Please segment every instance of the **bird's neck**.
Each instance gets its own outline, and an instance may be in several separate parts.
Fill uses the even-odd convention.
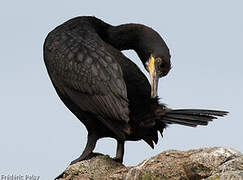
[[[137,24],[123,24],[125,25],[115,26],[110,26],[107,30],[107,32],[106,37],[107,37],[106,41],[112,45],[114,47],[120,50],[128,50],[133,49],[131,50],[137,51],[136,52],[141,60],[144,64],[148,59],[150,55],[150,52],[146,45],[146,37],[147,37],[144,29],[149,28],[145,26]]]
[[[123,24],[125,25],[115,26],[111,26],[107,31],[107,39],[111,45],[112,44],[115,47],[120,50],[125,50],[132,49],[134,50],[138,48],[139,34],[139,29],[136,25],[132,24]]]
[[[122,50],[128,50],[130,49],[135,50],[144,65],[148,59],[151,53],[149,43],[151,36],[152,29],[146,26],[139,24],[125,24],[117,26],[113,26],[104,22],[103,21],[96,18],[91,18],[92,20],[92,24],[95,28],[100,37],[106,42],[110,44],[117,49],[121,51]]]

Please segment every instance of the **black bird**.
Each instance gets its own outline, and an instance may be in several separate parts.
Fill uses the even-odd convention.
[[[88,131],[87,145],[80,157],[70,163],[72,164],[91,157],[94,148],[98,139],[105,137],[111,137],[117,139],[117,151],[115,160],[122,162],[123,158],[125,141],[132,141],[143,140],[153,148],[158,141],[158,131],[162,134],[164,128],[169,124],[178,124],[194,127],[198,125],[206,125],[218,116],[223,116],[228,113],[224,111],[188,109],[183,109],[173,110],[168,108],[163,104],[159,103],[157,95],[157,87],[159,78],[167,75],[171,68],[169,49],[159,34],[151,28],[140,24],[127,24],[116,26],[108,24],[97,18],[88,16],[86,17],[77,17],[67,21],[50,32],[45,40],[44,47],[44,59],[47,70],[57,93],[63,102],[70,110],[86,127]],[[133,62],[121,53],[121,50],[126,50],[131,49],[135,50],[147,71],[150,75],[151,85],[144,74],[140,70]]]

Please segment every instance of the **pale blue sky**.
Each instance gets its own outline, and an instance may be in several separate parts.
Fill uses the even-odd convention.
[[[1,85],[0,92],[0,123],[0,174],[29,174],[40,175],[42,180],[52,179],[67,167],[70,161],[78,157],[85,146],[87,133],[84,127],[76,118],[63,104],[57,96],[48,77],[44,64],[42,54],[43,41],[49,31],[58,25],[73,17],[83,15],[94,15],[113,25],[132,22],[145,24],[152,27],[160,33],[167,43],[171,51],[173,68],[166,78],[160,80],[159,93],[162,101],[172,108],[205,108],[226,110],[230,111],[230,115],[215,121],[206,127],[192,128],[177,126],[170,126],[164,133],[164,139],[160,138],[157,146],[153,150],[145,142],[126,142],[125,159],[125,165],[135,165],[144,159],[169,149],[185,150],[195,148],[214,146],[220,146],[231,147],[243,152],[243,125],[242,116],[243,86],[243,57],[242,53],[243,41],[243,2],[239,0],[228,1],[224,0],[213,0],[196,1],[192,0],[136,1],[85,1],[60,1],[56,0],[50,1],[45,0],[39,1],[10,1],[3,1],[0,6],[0,17],[1,21],[0,30],[0,79]],[[115,156],[115,141],[111,139],[103,139],[98,142],[95,151]],[[141,64],[135,53],[130,51],[125,53],[142,68]]]

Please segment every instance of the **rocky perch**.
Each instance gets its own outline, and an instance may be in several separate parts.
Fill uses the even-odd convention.
[[[215,147],[211,148],[201,148],[203,149],[185,151],[169,150],[161,153],[151,158],[146,160],[134,167],[128,167],[116,162],[107,155],[98,155],[88,160],[83,161],[70,166],[66,169],[63,175],[63,177],[58,180],[107,180],[153,180],[165,180],[169,179],[184,180],[199,180],[203,179],[208,180],[243,180],[243,154],[233,149],[220,147]]]

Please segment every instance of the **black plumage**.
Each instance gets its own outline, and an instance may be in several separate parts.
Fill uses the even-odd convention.
[[[56,28],[48,34],[44,44],[44,59],[49,75],[58,95],[64,103],[71,111],[86,127],[88,131],[88,139],[86,147],[80,157],[72,162],[73,163],[90,157],[95,146],[97,139],[105,137],[111,137],[116,139],[118,143],[117,148],[116,160],[122,162],[124,150],[124,142],[128,140],[143,140],[153,147],[158,141],[158,131],[162,134],[167,124],[179,124],[189,126],[206,125],[218,116],[222,116],[228,113],[224,111],[202,110],[188,109],[190,110],[173,110],[169,109],[164,105],[159,103],[156,95],[157,89],[156,81],[154,79],[165,76],[170,71],[170,55],[169,50],[165,43],[158,33],[152,29],[146,26],[137,24],[128,24],[117,26],[110,25],[94,17],[77,17],[66,22]],[[151,74],[151,86],[145,76],[133,62],[120,52],[126,49],[132,49],[136,51],[144,66]],[[150,60],[154,62],[154,66],[150,66]]]

